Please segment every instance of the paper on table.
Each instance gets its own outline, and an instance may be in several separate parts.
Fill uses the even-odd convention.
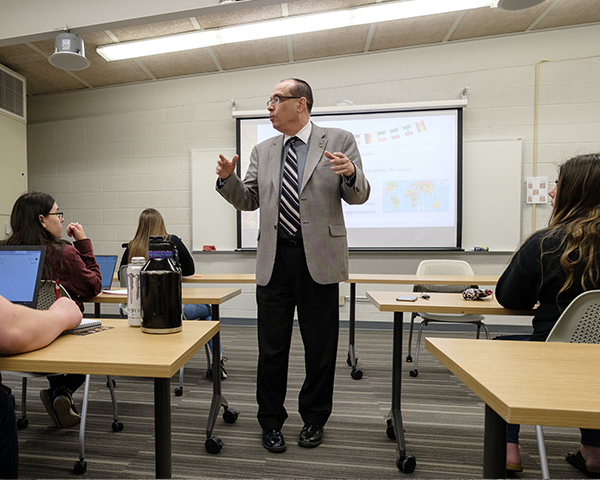
[[[126,295],[127,293],[127,289],[125,288],[123,289],[104,290],[101,292],[104,294],[123,295]]]

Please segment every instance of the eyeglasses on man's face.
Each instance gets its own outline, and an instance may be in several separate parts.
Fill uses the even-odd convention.
[[[64,213],[62,212],[57,212],[53,213],[49,213],[46,215],[57,215],[60,220],[64,219]]]
[[[268,108],[271,104],[275,106],[276,106],[282,101],[286,99],[301,98],[303,97],[298,96],[292,96],[274,95],[274,96],[268,99],[267,102],[267,106]]]

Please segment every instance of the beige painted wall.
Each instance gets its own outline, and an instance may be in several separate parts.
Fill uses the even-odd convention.
[[[6,238],[6,226],[10,219],[10,213],[15,199],[27,189],[27,127],[25,123],[0,112],[0,163],[2,170],[0,177],[0,239]]]

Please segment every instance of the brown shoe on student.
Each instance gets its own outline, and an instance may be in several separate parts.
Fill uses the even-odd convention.
[[[48,414],[54,425],[58,428],[62,428],[55,411],[53,407],[53,398],[52,393],[50,389],[40,390],[40,397],[43,404]]]
[[[53,409],[62,428],[68,428],[76,426],[80,424],[81,418],[80,414],[76,410],[73,404],[72,398],[70,394],[66,392],[60,392],[53,401]]]

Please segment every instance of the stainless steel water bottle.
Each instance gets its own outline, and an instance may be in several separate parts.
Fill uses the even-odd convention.
[[[147,333],[160,334],[175,333],[182,330],[182,289],[181,285],[182,275],[177,260],[176,248],[172,242],[160,236],[151,236],[149,240],[148,260],[140,272],[141,288],[142,316],[141,331]]]
[[[145,257],[133,257],[127,268],[127,312],[128,324],[131,326],[137,327],[141,326],[141,300],[140,277],[141,270],[146,262]]]

